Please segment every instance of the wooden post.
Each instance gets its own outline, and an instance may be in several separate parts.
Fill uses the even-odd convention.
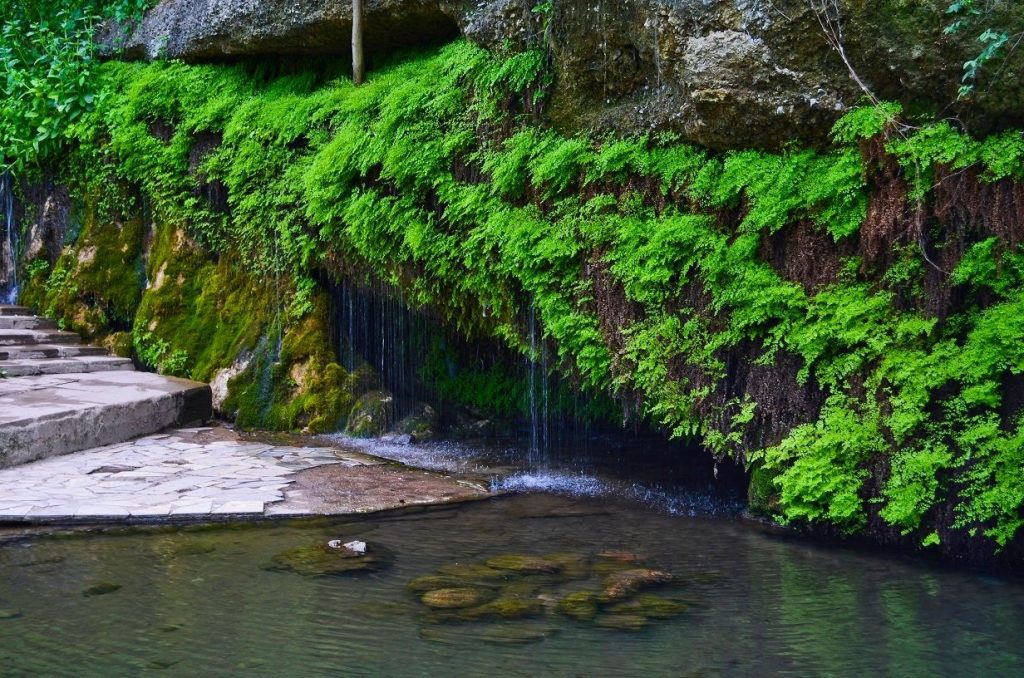
[[[361,85],[364,80],[365,68],[364,64],[363,43],[363,0],[352,0],[352,53],[353,81],[355,85]]]

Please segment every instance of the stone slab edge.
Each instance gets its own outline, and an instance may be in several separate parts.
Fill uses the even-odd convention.
[[[6,468],[50,457],[118,443],[151,434],[172,426],[187,426],[206,422],[212,418],[212,397],[209,387],[203,383],[193,387],[132,402],[73,409],[43,417],[24,424],[0,428],[0,468]]]

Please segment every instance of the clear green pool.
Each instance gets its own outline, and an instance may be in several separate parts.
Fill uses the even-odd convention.
[[[1024,673],[1024,587],[1020,582],[931,567],[921,563],[782,539],[736,519],[675,517],[609,498],[568,498],[533,493],[444,509],[352,521],[33,539],[0,548],[0,675],[114,676],[148,674],[175,676],[726,676],[805,675],[1008,676]],[[683,612],[636,630],[612,630],[557,614],[551,602],[569,591],[601,585],[599,579],[564,581],[550,576],[536,593],[546,602],[524,619],[461,621],[454,614],[433,612],[406,588],[411,580],[455,564],[474,564],[505,554],[571,554],[590,564],[606,551],[632,552],[648,566],[671,572],[679,583],[651,592],[686,606]],[[318,578],[269,568],[276,553],[338,537],[361,539],[394,555],[389,568],[373,573]]]

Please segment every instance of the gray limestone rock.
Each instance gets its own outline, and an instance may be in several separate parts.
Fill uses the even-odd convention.
[[[548,111],[555,125],[569,132],[583,128],[626,133],[673,130],[689,141],[715,148],[777,147],[794,140],[823,142],[836,119],[865,96],[849,69],[879,98],[902,101],[909,109],[955,114],[979,133],[1024,120],[1024,50],[1018,50],[980,85],[972,102],[955,104],[964,62],[978,53],[977,32],[945,36],[947,2],[936,0],[820,1],[792,0],[554,0],[548,15],[535,12],[536,0],[368,0],[366,46],[371,59],[398,49],[441,42],[462,34],[484,47],[503,50],[546,45],[556,77]],[[196,61],[271,55],[348,54],[350,1],[298,0],[164,0],[135,28],[108,27],[102,39],[107,51],[131,58],[173,57]],[[1024,4],[997,2],[986,21],[994,26],[1020,26],[1024,21]],[[819,17],[841,34],[849,67],[827,41]],[[820,16],[814,7],[828,8]]]

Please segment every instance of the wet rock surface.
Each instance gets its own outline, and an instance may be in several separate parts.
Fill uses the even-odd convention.
[[[366,393],[359,398],[354,405],[349,416],[346,428],[346,433],[354,437],[365,438],[379,436],[385,432],[393,412],[393,396],[386,391],[378,390]]]

